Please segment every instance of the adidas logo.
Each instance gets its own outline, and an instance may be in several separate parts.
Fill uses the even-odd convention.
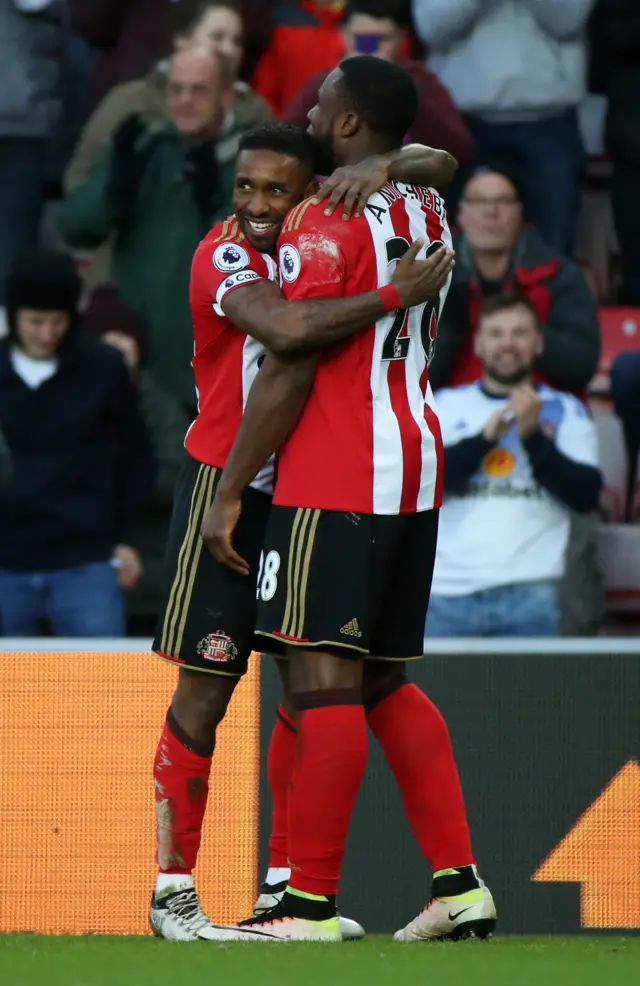
[[[356,637],[361,639],[362,636],[357,619],[354,619],[349,621],[340,629],[340,633],[344,635]]]

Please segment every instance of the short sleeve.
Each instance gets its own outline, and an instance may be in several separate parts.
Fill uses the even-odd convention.
[[[347,266],[341,237],[334,228],[335,223],[330,223],[321,208],[311,206],[307,202],[297,209],[305,210],[301,216],[295,209],[286,220],[280,237],[278,255],[280,275],[283,292],[288,300],[302,300],[315,297],[344,297]]]
[[[564,400],[564,413],[556,435],[556,444],[559,451],[574,461],[586,465],[599,467],[599,461],[596,428],[590,412],[586,406],[577,398],[566,396]]]
[[[275,280],[277,276],[277,266],[275,261],[253,249],[246,243],[231,239],[223,240],[214,242],[203,241],[197,251],[193,263],[192,280],[207,297],[217,315],[224,316],[222,304],[227,295],[237,289],[262,280]]]

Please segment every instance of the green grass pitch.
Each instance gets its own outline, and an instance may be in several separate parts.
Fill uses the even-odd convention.
[[[341,945],[301,944],[175,944],[144,937],[50,937],[30,935],[0,935],[0,984],[7,986],[219,986],[374,986],[575,986],[640,986],[640,938],[575,936],[562,938],[500,937],[484,942],[398,944],[382,936],[371,936],[361,942]]]

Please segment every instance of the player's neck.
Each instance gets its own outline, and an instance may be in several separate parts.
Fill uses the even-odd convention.
[[[373,138],[368,134],[363,134],[362,139],[355,137],[351,140],[345,149],[341,160],[338,162],[340,166],[353,166],[361,164],[365,159],[372,156],[388,154],[395,149],[389,146],[387,142],[381,140],[379,141]]]
[[[502,280],[507,274],[511,264],[511,251],[507,250],[499,251],[472,251],[472,257],[475,268],[482,278],[486,280]]]

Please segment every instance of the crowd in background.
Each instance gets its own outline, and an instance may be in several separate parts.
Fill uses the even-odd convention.
[[[460,554],[449,516],[462,510],[479,472],[498,484],[493,492],[520,530],[534,507],[525,496],[509,497],[503,481],[520,470],[554,507],[539,511],[534,572],[518,573],[519,550],[503,553],[498,572],[492,545],[500,539],[501,516],[480,517],[490,536],[475,548],[489,576],[449,575],[436,580],[435,634],[592,633],[601,625],[601,583],[594,546],[600,488],[593,424],[583,405],[600,356],[599,303],[640,306],[640,9],[632,0],[49,0],[0,0],[0,312],[0,562],[0,633],[17,637],[48,630],[65,635],[149,633],[153,630],[174,483],[182,462],[184,433],[196,413],[188,287],[191,256],[206,231],[231,211],[234,163],[241,134],[275,117],[303,126],[325,76],[345,57],[365,52],[402,63],[412,75],[420,96],[419,115],[406,139],[446,149],[461,163],[455,183],[443,191],[456,237],[457,263],[429,374],[446,412],[445,443],[456,450],[446,460],[443,550]],[[603,275],[583,263],[595,250],[580,244],[581,213],[587,178],[584,111],[606,98],[603,152],[612,167],[607,181],[613,218],[615,259]],[[611,369],[612,396],[624,428],[629,463],[635,464],[640,446],[640,352],[621,355]],[[519,348],[535,362],[526,391],[497,388],[502,407],[473,405],[491,385],[495,345]],[[504,626],[500,613],[515,614],[513,583],[530,586],[522,620]],[[599,221],[587,229],[587,240],[607,238]],[[484,418],[470,434],[466,406]],[[478,619],[470,626],[469,592],[476,595]],[[626,516],[632,518],[634,483],[630,482]],[[558,407],[572,424],[556,428]]]

